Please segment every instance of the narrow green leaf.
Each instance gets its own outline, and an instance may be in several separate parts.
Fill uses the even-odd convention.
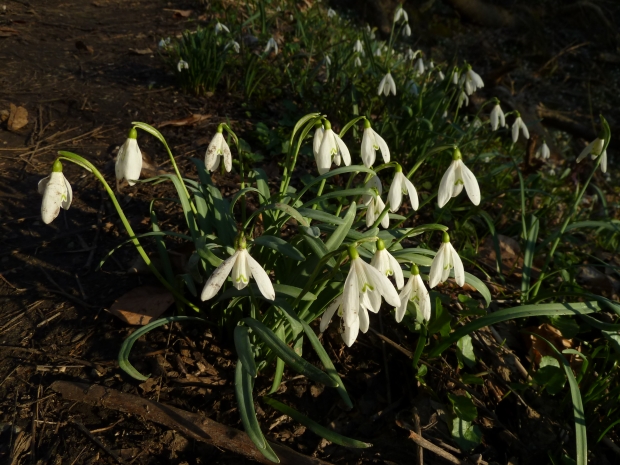
[[[333,198],[342,198],[350,196],[375,195],[375,191],[371,189],[363,188],[353,188],[349,189],[345,189],[333,191],[314,198],[304,203],[302,206],[307,208],[307,207],[324,201]]]
[[[337,249],[341,245],[348,233],[355,219],[356,209],[356,203],[353,201],[344,217],[344,223],[340,225],[328,239],[325,244],[328,251],[333,251]]]
[[[257,188],[251,187],[247,187],[243,189],[242,189],[235,193],[230,202],[229,212],[232,216],[233,214],[234,206],[240,197],[243,196],[249,192],[255,192],[259,194],[259,203],[266,203],[260,201],[260,196],[261,198],[262,194]]]
[[[256,365],[254,357],[252,345],[250,341],[249,334],[250,329],[246,326],[236,326],[234,332],[234,340],[235,346],[239,359],[242,363],[245,370],[254,378],[255,378],[257,374]]]
[[[247,286],[240,290],[233,287],[228,289],[218,297],[217,302],[223,301],[235,297],[244,297],[253,295],[257,298],[271,302],[262,295],[256,283],[252,282]],[[280,297],[289,297],[296,298],[301,293],[302,289],[292,286],[280,284],[272,284],[276,293],[276,300]],[[301,299],[303,301],[312,301],[316,299],[316,295],[307,292]]]
[[[299,250],[287,242],[283,239],[279,237],[268,235],[264,235],[257,237],[253,240],[254,244],[261,246],[267,247],[275,250],[281,254],[298,261],[304,261],[305,257]]]
[[[344,223],[345,219],[339,217],[323,211],[300,207],[298,210],[304,217],[309,218],[326,223],[330,223],[336,225],[340,225]]]
[[[280,387],[284,369],[285,364],[281,358],[277,357],[276,362],[276,367],[273,382],[269,394],[275,393]],[[279,339],[284,343],[286,342],[285,330],[283,325],[278,325],[275,332]]]
[[[207,185],[207,189],[211,199],[213,211],[218,238],[226,245],[232,247],[234,244],[236,233],[236,228],[234,220],[229,213],[229,204],[226,200],[222,198],[221,192],[214,185]]]
[[[243,367],[240,358],[237,362],[235,373],[235,392],[240,415],[244,429],[252,441],[257,447],[261,451],[265,449],[267,444],[259,425],[256,415],[252,393],[253,389],[253,380],[250,374]]]
[[[331,387],[337,387],[338,383],[334,379],[305,360],[295,353],[289,346],[284,343],[267,327],[262,323],[252,318],[248,317],[242,320],[246,325],[250,326],[255,333],[262,339],[269,348],[288,365],[294,370],[315,381]]]
[[[531,224],[529,229],[525,248],[524,257],[521,290],[524,297],[523,300],[527,301],[527,297],[529,293],[532,267],[539,230],[540,224],[538,218],[534,215],[532,215]]]
[[[373,445],[343,436],[321,425],[294,409],[270,397],[265,396],[261,399],[268,405],[282,413],[289,416],[309,429],[316,434],[330,441],[331,442],[342,446],[356,448],[367,448]]]
[[[256,183],[257,187],[262,196],[258,198],[261,205],[268,202],[270,198],[270,192],[268,182],[268,178],[264,170],[259,168],[256,168],[252,170],[253,177]]]

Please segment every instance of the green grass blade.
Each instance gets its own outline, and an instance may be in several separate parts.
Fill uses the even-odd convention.
[[[333,198],[342,198],[350,196],[375,195],[375,191],[371,189],[363,188],[352,188],[350,189],[345,189],[333,191],[314,198],[303,204],[302,207],[307,207],[324,201]]]
[[[536,316],[582,315],[601,311],[596,302],[573,303],[536,304],[514,307],[500,310],[477,319],[457,329],[447,338],[439,342],[437,346],[430,351],[429,358],[436,357],[451,345],[467,334],[493,324],[512,319]]]
[[[261,399],[268,405],[282,413],[289,416],[309,429],[316,434],[336,444],[347,447],[358,448],[367,448],[373,446],[371,444],[343,436],[321,425],[294,409],[270,397],[265,396]]]
[[[529,293],[532,267],[539,230],[540,224],[538,218],[534,215],[532,215],[531,225],[528,232],[525,248],[524,257],[522,279],[521,285],[522,299],[523,302],[527,301]]]
[[[278,252],[283,255],[298,261],[305,261],[305,256],[296,248],[283,239],[279,237],[268,235],[262,235],[254,239],[253,243],[260,246],[267,247]]]
[[[319,210],[317,210],[300,207],[298,210],[300,214],[307,218],[309,218],[326,223],[330,223],[336,225],[341,225],[345,223],[345,219],[339,217],[335,215]]]
[[[245,370],[254,378],[255,378],[257,374],[256,365],[253,352],[252,345],[250,341],[249,334],[250,329],[246,326],[236,326],[234,332],[234,340],[235,346],[239,359],[242,363]]]
[[[279,357],[289,366],[296,371],[313,380],[331,387],[337,387],[338,383],[334,379],[324,372],[320,370],[295,353],[292,349],[278,338],[273,331],[257,320],[248,317],[241,320],[253,330],[265,343]]]

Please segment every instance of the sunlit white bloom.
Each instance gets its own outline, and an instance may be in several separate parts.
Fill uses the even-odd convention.
[[[355,42],[354,46],[353,51],[362,55],[363,57],[365,53],[363,47],[363,46],[360,40],[359,39]]]
[[[408,194],[410,199],[411,205],[414,210],[417,210],[419,206],[419,201],[416,189],[412,183],[402,172],[400,165],[397,165],[394,177],[388,193],[388,204],[391,212],[395,212],[398,211],[402,203],[403,194]]]
[[[368,311],[379,312],[382,296],[389,305],[398,306],[400,302],[397,291],[387,277],[378,270],[361,259],[355,247],[349,247],[350,269],[344,284],[343,293],[332,302],[325,311],[320,321],[320,331],[324,332],[336,312],[341,318],[343,329],[342,336],[345,343],[349,347],[355,342],[360,330],[364,333],[369,329],[369,318]]]
[[[278,45],[274,38],[272,36],[268,41],[264,51],[265,55],[266,54],[273,50],[274,54],[277,55],[279,50]]]
[[[327,173],[331,166],[332,162],[340,167],[341,159],[347,167],[351,164],[350,152],[342,140],[331,128],[331,124],[326,120],[323,136],[316,161],[318,170],[320,175]]]
[[[225,50],[231,47],[233,48],[236,53],[239,53],[240,51],[240,44],[234,40],[230,40],[227,44],[226,43]]]
[[[221,288],[230,273],[233,286],[239,290],[244,288],[248,285],[250,278],[254,278],[259,290],[264,297],[269,300],[275,300],[275,291],[267,273],[263,268],[249,253],[245,247],[245,239],[241,239],[238,247],[235,253],[220,264],[208,279],[202,291],[201,296],[202,301],[208,300],[214,297]]]
[[[330,56],[326,54],[324,57],[324,59],[326,66],[330,66],[332,64]]]
[[[395,23],[402,19],[405,21],[403,22],[408,22],[408,15],[407,13],[402,6],[403,5],[399,5],[396,10],[395,12],[394,19],[394,23]]]
[[[356,56],[354,60],[354,65],[357,67],[361,67],[362,65],[362,64],[361,60],[359,56]]]
[[[364,120],[364,128],[361,149],[361,157],[364,164],[369,169],[374,163],[376,159],[376,151],[380,149],[384,162],[387,163],[390,161],[390,151],[384,139],[377,133],[373,130],[368,120]]]
[[[414,76],[419,76],[425,73],[425,67],[422,56],[415,61],[414,68],[413,67]]]
[[[429,321],[431,316],[431,306],[430,295],[423,282],[417,265],[413,264],[411,271],[411,275],[407,283],[400,293],[399,295],[400,301],[400,306],[395,309],[396,310],[395,314],[396,322],[401,322],[406,312],[408,303],[413,302],[418,308],[424,320]]]
[[[44,223],[49,224],[58,216],[61,208],[68,210],[72,201],[72,188],[62,172],[62,165],[60,160],[56,160],[53,165],[52,172],[49,176],[39,181],[38,186],[38,192],[43,195],[41,207],[41,216]]]
[[[499,101],[494,107],[490,114],[490,119],[492,130],[494,131],[498,129],[499,126],[504,127],[506,126],[504,113],[500,106]]]
[[[182,59],[181,58],[177,64],[177,66],[178,72],[182,72],[182,70],[187,69],[189,69],[189,64],[184,60]]]
[[[404,278],[402,269],[397,261],[389,252],[385,247],[383,240],[379,239],[377,241],[377,249],[371,260],[370,264],[387,277],[394,276],[397,289],[401,289],[404,285]]]
[[[163,39],[163,38],[159,41],[158,46],[161,48],[165,48],[169,46],[171,41],[170,37],[167,37],[169,38]]]
[[[408,49],[405,53],[405,58],[408,60],[414,60],[419,52],[420,51],[412,52],[414,51],[410,48],[408,48]]]
[[[521,115],[516,111],[516,117],[515,121],[512,126],[512,139],[515,144],[518,140],[520,128],[523,135],[528,140],[530,136],[527,127],[520,116]]]
[[[402,31],[402,35],[405,37],[410,37],[412,33],[409,23],[406,23]]]
[[[469,104],[469,99],[467,95],[464,91],[461,91],[458,98],[457,104],[457,108],[461,108],[463,105],[468,106]]]
[[[458,254],[451,244],[449,235],[444,231],[442,244],[432,262],[429,277],[429,286],[432,290],[438,283],[447,281],[450,274],[450,270],[454,268],[455,281],[459,286],[463,286],[465,281],[465,277],[463,264]]]
[[[382,194],[383,190],[381,181],[377,175],[375,174],[366,182],[364,187],[367,189],[372,189],[376,191],[376,195],[380,196]],[[365,205],[369,205],[374,199],[374,195],[364,194],[362,197],[362,203]]]
[[[464,85],[465,92],[469,95],[473,94],[477,89],[484,87],[484,84],[480,76],[472,70],[469,65],[467,71],[461,76],[460,81],[461,84]]]
[[[394,80],[389,71],[382,79],[378,87],[378,95],[385,94],[383,95],[387,96],[391,93],[396,96],[396,88]]]
[[[438,79],[441,83],[442,82],[445,80],[445,76],[443,72],[440,69],[438,72]]]
[[[452,82],[454,85],[458,85],[460,77],[460,73],[459,73],[458,69],[455,68],[452,77]]]
[[[367,32],[369,35],[369,36],[373,41],[375,38],[375,34],[373,29],[367,23]]]
[[[223,158],[225,168],[227,172],[230,172],[232,168],[232,157],[230,149],[223,135],[223,126],[220,125],[215,135],[211,141],[205,153],[205,166],[208,171],[215,171],[218,167],[220,162],[220,158]]]
[[[459,149],[455,147],[453,155],[453,160],[441,180],[438,192],[438,205],[441,209],[451,198],[455,197],[461,193],[464,187],[468,196],[474,205],[479,205],[481,199],[479,186],[476,178],[468,167],[463,163],[461,153]]]
[[[315,131],[313,139],[313,153],[318,166],[318,156],[322,140],[323,140],[324,130],[322,123],[318,123],[315,127]]]
[[[589,153],[592,159],[595,159],[599,156],[601,156],[601,161],[600,166],[603,173],[607,173],[607,155],[606,150],[603,150],[605,144],[605,140],[602,137],[598,137],[584,148],[577,159],[577,163],[581,162]]]
[[[337,16],[337,13],[331,8],[329,8],[327,12],[327,14],[328,18],[332,18]]]
[[[128,138],[120,148],[117,155],[115,166],[115,170],[117,185],[124,179],[125,179],[131,187],[135,184],[135,180],[139,179],[142,166],[142,155],[137,142],[137,130],[133,127],[129,132]]]
[[[216,35],[220,33],[221,32],[225,32],[229,33],[230,32],[227,26],[226,26],[222,24],[218,21],[215,26],[215,33]]]
[[[549,159],[550,157],[550,150],[546,143],[547,142],[543,140],[543,142],[541,146],[537,149],[536,154],[536,158]]]
[[[366,225],[368,228],[372,227],[375,222],[380,216],[386,207],[384,202],[379,194],[378,195],[370,200],[372,201],[369,202],[366,214]],[[385,229],[389,229],[389,217],[386,211],[386,213],[381,220],[380,225]]]

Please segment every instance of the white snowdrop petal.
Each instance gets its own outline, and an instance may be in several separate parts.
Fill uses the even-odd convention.
[[[479,185],[476,178],[471,171],[465,164],[461,162],[461,174],[464,186],[469,197],[473,204],[477,206],[480,203],[481,197]]]
[[[273,301],[275,298],[275,291],[272,283],[268,275],[261,265],[246,251],[247,257],[247,261],[251,272],[253,277],[256,282],[261,293],[266,299]]]
[[[607,155],[606,150],[600,155],[601,157],[601,165],[600,163],[601,170],[604,174],[605,173],[607,172]]]
[[[313,141],[313,152],[315,157],[315,161],[317,160],[319,151],[323,137],[324,129],[320,127],[315,130]]]
[[[596,139],[593,141],[584,148],[578,157],[576,161],[578,163],[582,161],[592,150],[598,139]]]
[[[419,200],[417,192],[413,184],[407,177],[403,175],[403,182],[408,194],[410,198],[411,205],[414,210],[418,210],[419,206]]]
[[[403,271],[398,261],[387,251],[387,256],[389,260],[390,267],[393,271],[397,289],[402,289],[404,285],[404,278]]]
[[[373,130],[374,136],[375,136],[375,140],[377,143],[381,152],[384,162],[384,163],[388,163],[390,160],[390,151],[387,144],[383,138],[377,133]]]
[[[431,264],[431,267],[429,275],[429,286],[432,290],[441,280],[443,272],[444,260],[445,248],[443,242],[440,247]]]
[[[223,134],[217,131],[208,146],[205,155],[205,165],[208,171],[214,171],[219,165],[219,155],[221,144],[223,140]]]
[[[333,316],[337,309],[341,306],[342,302],[342,295],[337,297],[336,297],[323,313],[320,323],[320,332],[324,332],[328,326]]]
[[[319,150],[318,158],[317,163],[317,168],[320,175],[324,174],[328,172],[331,166],[331,162],[332,152],[335,148],[335,143],[333,131],[331,129],[327,129],[324,133],[323,138]]]
[[[364,164],[367,168],[371,167],[374,163],[376,158],[376,152],[374,148],[372,129],[370,128],[364,128],[361,149],[361,157]]]
[[[220,289],[230,273],[236,261],[239,254],[239,250],[223,262],[216,268],[207,281],[202,291],[201,296],[202,301],[208,300],[215,296]]]
[[[362,333],[366,333],[368,331],[370,322],[368,312],[365,307],[361,307],[359,313],[359,328]]]
[[[49,176],[42,179],[38,182],[37,191],[38,189],[39,194],[43,195],[48,184],[51,176]]]
[[[355,341],[359,333],[359,319],[357,319],[354,325],[348,326],[345,325],[343,335],[342,333],[343,340],[348,347],[351,347]]]
[[[448,168],[444,174],[441,180],[438,192],[438,205],[440,209],[445,206],[452,196],[453,188],[455,180],[455,173],[457,165],[456,165],[454,160]]]
[[[529,131],[527,127],[523,121],[521,121],[521,124],[520,124],[523,135],[525,139],[529,139],[530,137]]]
[[[404,177],[401,172],[397,172],[394,177],[388,193],[388,204],[391,212],[396,212],[400,208],[402,201],[402,178]]]
[[[64,200],[62,201],[61,206],[63,209],[67,210],[69,209],[72,202],[73,193],[72,192],[72,188],[70,184],[66,178],[63,173],[63,180],[65,185],[66,191],[66,196]]]
[[[451,262],[454,268],[455,280],[459,286],[463,286],[465,282],[465,276],[464,267],[462,261],[453,246],[449,243],[449,252],[451,256]]]
[[[519,131],[519,123],[520,118],[516,118],[518,119],[513,123],[512,128],[512,137],[513,143],[516,143],[518,139]]]
[[[342,140],[338,135],[334,133],[335,140],[345,165],[346,166],[350,166],[351,164],[351,158],[349,150],[345,144]]]

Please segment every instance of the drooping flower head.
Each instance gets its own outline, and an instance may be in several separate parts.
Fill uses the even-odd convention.
[[[230,149],[223,135],[223,124],[219,124],[217,131],[210,143],[205,154],[205,166],[208,171],[215,171],[218,167],[220,162],[220,158],[223,158],[224,166],[227,172],[230,172],[232,168],[232,157]]]
[[[431,264],[431,268],[429,276],[429,286],[432,290],[438,283],[447,281],[450,274],[450,270],[454,268],[455,281],[459,286],[463,286],[465,281],[465,277],[463,264],[458,254],[450,242],[450,238],[448,233],[444,232],[441,246],[438,251]]]
[[[543,142],[541,146],[537,149],[536,154],[535,153],[536,158],[549,159],[550,157],[550,151],[548,145],[547,147],[546,141],[543,140]]]
[[[400,302],[400,306],[396,308],[395,317],[397,322],[401,322],[407,310],[408,303],[411,302],[417,307],[423,319],[429,322],[431,315],[431,306],[430,295],[423,282],[417,265],[413,264],[411,268],[411,275],[407,283],[399,295]]]
[[[438,205],[441,209],[452,197],[457,197],[465,187],[467,194],[474,205],[480,204],[480,189],[476,178],[468,167],[463,163],[461,152],[456,146],[453,153],[453,159],[449,167],[442,178],[438,193]]]
[[[600,135],[598,137],[584,148],[578,157],[576,161],[578,163],[582,161],[589,153],[592,159],[595,159],[600,156],[601,158],[600,166],[603,173],[606,173],[607,169],[607,155],[606,150],[603,150],[605,145],[604,135]]]
[[[221,288],[230,273],[233,286],[240,291],[248,285],[250,278],[254,278],[259,290],[264,297],[269,300],[275,300],[275,291],[268,275],[259,263],[251,256],[247,250],[247,246],[245,238],[242,233],[236,241],[236,252],[220,264],[208,279],[202,291],[201,296],[202,301],[208,300],[214,297]]]
[[[490,114],[490,119],[492,130],[494,131],[498,129],[498,127],[505,127],[506,125],[504,112],[501,109],[499,100],[497,100],[495,105],[492,110]]]
[[[350,260],[350,269],[344,284],[343,293],[333,301],[325,311],[321,319],[320,326],[321,332],[325,331],[336,311],[341,318],[343,330],[342,335],[345,344],[350,347],[355,341],[361,329],[364,334],[368,330],[370,321],[368,311],[379,312],[382,296],[387,303],[393,306],[399,305],[398,293],[387,277],[378,270],[361,259],[355,246],[350,246],[348,251]]]
[[[313,138],[313,154],[318,167],[318,159],[320,147],[323,139],[324,133],[324,129],[323,125],[320,120],[315,123],[315,130]]]
[[[129,132],[128,137],[124,143],[119,149],[115,165],[115,170],[117,185],[124,179],[125,179],[131,187],[135,184],[135,180],[139,179],[143,162],[142,155],[137,142],[137,130],[133,127]]]
[[[398,5],[395,11],[394,18],[394,23],[395,23],[402,19],[406,24],[408,21],[408,15],[401,4],[399,5]]]
[[[44,223],[49,224],[58,216],[61,208],[68,210],[72,201],[72,190],[71,186],[65,177],[62,171],[62,163],[57,159],[54,163],[52,169],[52,173],[47,177],[39,181],[38,186],[38,192],[43,195],[41,207],[41,216]]]
[[[467,65],[466,72],[461,76],[460,80],[460,84],[464,85],[464,89],[467,95],[471,95],[478,89],[484,87],[484,84],[482,79],[477,73],[472,70],[471,65]]]
[[[423,75],[425,71],[425,67],[424,62],[422,57],[421,56],[415,61],[413,72],[414,72],[414,76],[419,76]]]
[[[227,26],[226,26],[222,24],[218,21],[215,26],[215,35],[217,35],[222,32],[230,33],[228,32],[230,32]]]
[[[354,52],[358,53],[362,56],[366,55],[365,54],[361,41],[358,39],[355,43],[353,49]]]
[[[519,134],[520,129],[524,138],[527,139],[530,137],[529,132],[518,111],[515,111],[516,118],[512,126],[512,137],[513,143],[517,142]]]
[[[181,58],[177,64],[177,68],[178,72],[182,72],[182,70],[187,69],[189,69],[189,63],[182,59]]]
[[[240,52],[240,44],[234,40],[231,40],[226,44],[225,49],[226,50],[232,47],[236,54]]]
[[[383,239],[377,239],[377,249],[371,260],[370,264],[377,269],[387,277],[394,276],[397,289],[401,289],[404,285],[404,278],[402,270],[398,262],[386,248]]]
[[[388,195],[388,204],[391,212],[397,212],[402,203],[403,194],[408,194],[410,199],[411,205],[414,210],[417,210],[419,206],[419,201],[416,189],[413,184],[402,172],[402,168],[400,164],[396,164],[394,178],[390,187]]]
[[[378,93],[379,97],[382,93],[386,96],[390,95],[390,91],[393,95],[396,95],[396,88],[394,80],[390,72],[388,72],[382,79],[379,84],[378,89]]]
[[[331,8],[329,8],[327,12],[327,14],[328,18],[332,18],[337,17],[337,13]]]
[[[402,33],[403,37],[410,37],[412,33],[409,23],[406,23],[403,28]]]
[[[268,41],[264,51],[265,55],[266,54],[273,50],[275,56],[276,55],[277,55],[279,51],[278,45],[274,38],[272,36]]]
[[[387,163],[390,161],[390,151],[384,139],[376,132],[372,128],[369,119],[364,119],[364,128],[361,149],[361,157],[364,164],[369,169],[374,163],[376,159],[376,151],[380,149],[384,162]]]
[[[463,105],[468,106],[469,104],[469,99],[465,91],[461,91],[458,98],[457,104],[457,108],[461,108]]]
[[[332,162],[338,166],[339,166],[342,160],[346,166],[350,166],[351,162],[350,152],[340,137],[331,129],[331,125],[329,121],[325,119],[324,126],[325,128],[319,149],[316,161],[318,170],[320,175],[327,173],[331,166]]]

